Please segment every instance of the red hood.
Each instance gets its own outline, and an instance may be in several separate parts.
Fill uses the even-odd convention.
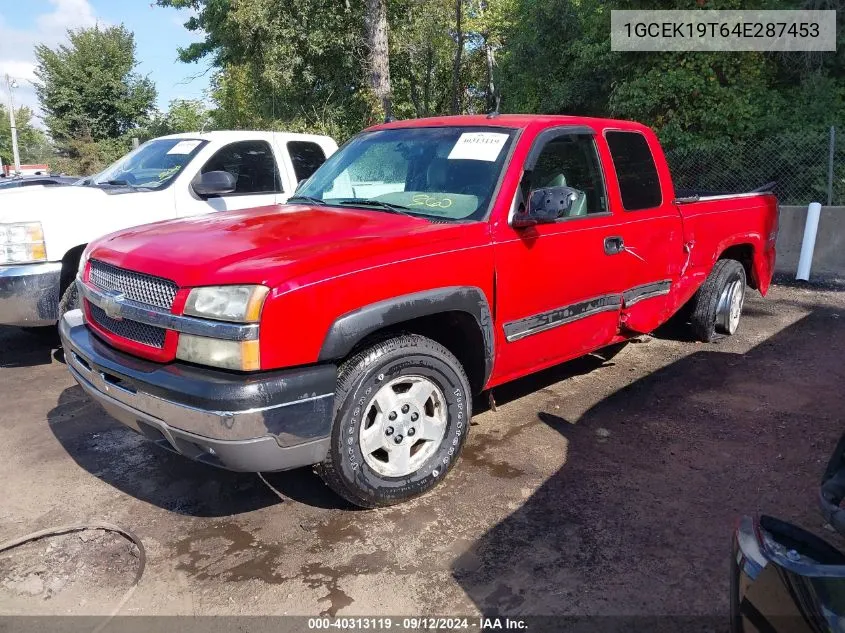
[[[238,283],[260,283],[272,287],[315,271],[328,275],[341,274],[356,267],[352,263],[401,251],[404,257],[411,257],[442,248],[435,245],[464,236],[466,225],[434,223],[421,219],[379,211],[313,206],[290,205],[265,207],[212,214],[151,224],[114,233],[96,242],[90,256],[117,266],[171,279],[181,287]]]

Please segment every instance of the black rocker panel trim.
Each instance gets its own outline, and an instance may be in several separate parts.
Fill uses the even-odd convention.
[[[531,335],[552,329],[559,326],[606,311],[618,311],[622,304],[622,295],[616,294],[609,294],[561,307],[504,324],[505,337],[508,342],[514,342]]]
[[[642,300],[664,295],[668,294],[671,290],[671,280],[664,280],[641,285],[631,288],[623,293],[623,300],[626,307],[633,305]]]

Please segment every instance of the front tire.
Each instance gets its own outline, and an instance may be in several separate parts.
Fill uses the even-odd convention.
[[[65,290],[59,304],[59,321],[67,312],[81,307],[76,283],[73,280]]]
[[[744,267],[739,261],[728,259],[723,259],[717,261],[708,277],[693,299],[690,323],[696,338],[704,342],[713,342],[723,337],[732,335],[737,331],[744,302],[747,279]]]
[[[350,358],[340,367],[330,448],[326,460],[317,466],[317,472],[336,493],[354,505],[369,508],[398,504],[428,492],[444,478],[457,460],[467,435],[471,413],[471,401],[468,379],[460,363],[445,347],[425,337],[409,334],[382,341]]]

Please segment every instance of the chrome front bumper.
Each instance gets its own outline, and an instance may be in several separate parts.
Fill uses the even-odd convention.
[[[0,266],[0,324],[27,327],[56,325],[58,318],[60,280],[62,265],[59,261],[32,264]]]
[[[163,365],[129,356],[111,348],[95,337],[84,324],[81,309],[64,314],[59,328],[68,368],[79,385],[116,420],[163,446],[192,459],[233,470],[250,472],[284,470],[317,463],[324,459],[327,451],[332,418],[336,368],[330,365],[256,375],[237,374],[175,363]]]

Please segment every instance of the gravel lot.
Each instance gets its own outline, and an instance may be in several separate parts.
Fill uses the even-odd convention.
[[[308,470],[266,475],[283,500],[254,475],[229,473],[184,460],[152,445],[110,419],[73,382],[49,340],[12,328],[0,328],[0,542],[49,526],[104,520],[132,530],[144,543],[148,563],[140,584],[121,612],[127,614],[570,614],[725,614],[728,608],[728,556],[732,526],[742,513],[767,512],[802,525],[842,547],[845,543],[825,528],[816,509],[817,481],[845,423],[845,291],[776,286],[766,300],[750,297],[738,336],[714,345],[690,343],[676,326],[628,345],[608,362],[592,355],[495,390],[496,411],[480,401],[464,457],[444,484],[423,499],[399,507],[365,512],[346,507]],[[138,565],[138,552],[120,537],[96,530],[41,540],[0,555],[0,614],[108,614],[131,585]]]

